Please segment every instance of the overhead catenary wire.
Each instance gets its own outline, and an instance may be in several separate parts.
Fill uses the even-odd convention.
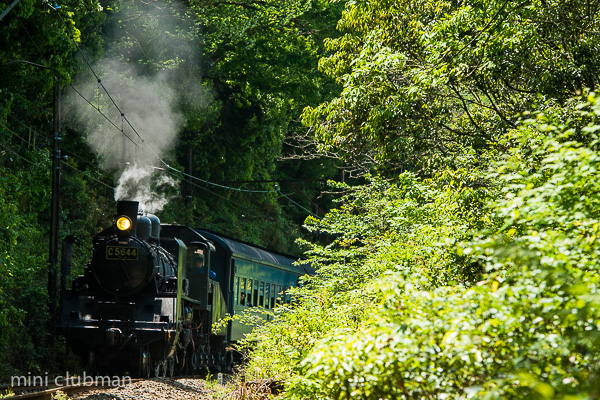
[[[89,104],[94,108],[106,119],[135,145],[139,147],[137,144],[104,114],[96,107],[72,85],[70,85],[73,90]],[[46,61],[48,60],[41,50],[40,47],[33,38],[19,16],[17,14],[17,19],[41,57]],[[66,166],[84,175],[89,179],[98,183],[110,189],[114,192],[115,188],[97,179],[85,172],[78,169],[71,164],[65,163]],[[4,64],[6,65],[14,63],[23,63],[28,64],[45,69],[53,69],[44,65],[25,60],[13,60]],[[7,132],[12,134],[30,146],[30,142],[5,125],[1,123],[0,124]],[[64,149],[81,160],[86,161],[84,158],[67,149]],[[18,119],[16,119],[18,123],[30,130],[31,128]],[[46,136],[34,130],[34,134],[42,136],[44,138],[48,139]],[[31,163],[30,161],[17,154],[16,155],[21,159]],[[43,150],[33,144],[34,148],[37,150]],[[7,113],[7,116],[12,117],[11,113]],[[114,201],[114,198],[109,200]],[[53,9],[55,8],[50,5]]]
[[[0,121],[0,127],[4,128],[6,131],[19,139],[23,142],[30,146],[39,151],[46,150],[38,146],[30,143],[30,141],[2,123]],[[90,179],[114,191],[116,188],[112,186],[95,178],[88,173],[80,170],[69,163],[65,163],[66,166],[84,175]],[[64,147],[61,148],[71,156],[78,159],[83,162],[89,163],[89,160],[69,149]],[[21,120],[15,119],[23,128],[27,129],[31,129],[31,127],[25,124]],[[36,136],[40,136],[43,138],[48,139],[46,136],[40,133],[35,130],[31,130]],[[6,115],[12,117],[11,113]]]
[[[92,180],[110,189],[114,192],[116,188],[110,185],[95,178],[84,171],[80,170],[77,168],[67,163],[65,165],[70,168]]]
[[[56,11],[56,13],[60,19],[70,40],[75,46],[77,50],[81,55],[84,61],[88,68],[92,73],[95,77],[98,83],[120,114],[120,115],[138,137],[143,144],[145,141],[126,116],[103,83],[101,78],[96,72],[87,58],[87,57],[80,47],[63,18],[59,10],[49,3],[48,0],[43,0],[52,10]]]
[[[236,188],[231,187],[204,180],[188,174],[171,167],[168,168],[183,176],[208,184],[221,188],[229,190],[244,192],[257,193],[275,193],[281,195],[294,204],[305,211],[312,216],[317,217],[316,215],[283,193],[279,189],[265,190],[252,190]],[[201,186],[195,185],[199,187]]]
[[[0,148],[1,148],[9,152],[14,156],[19,159],[35,167],[39,167],[39,163],[34,162],[19,154],[19,152],[12,147],[5,143],[0,143]],[[67,166],[84,175],[90,179],[114,191],[115,188],[99,180],[92,177],[88,174],[76,168],[69,164],[66,164]],[[64,179],[85,189],[85,187],[80,183],[73,180],[67,177],[63,177]],[[114,198],[107,197],[97,193],[98,196],[103,198],[108,201],[115,202]]]
[[[28,130],[30,135],[32,134],[36,137],[41,137],[41,138],[49,141],[51,138],[46,134],[40,132],[36,129],[26,124],[20,119],[12,115],[11,113],[7,112],[6,115],[8,118],[12,118],[14,122],[18,124],[24,128]],[[3,127],[9,132],[17,136],[23,141],[28,141],[21,137],[15,132],[3,124],[0,124]],[[8,111],[8,109],[1,107],[2,110]]]
[[[180,171],[172,167],[169,166],[165,171],[171,175],[177,177],[184,176],[191,179],[220,188],[230,190],[254,193],[277,193],[308,213],[315,216],[312,212],[301,205],[279,190],[278,189],[270,190],[252,190],[236,188],[211,182]],[[105,183],[93,177],[87,173],[78,169],[70,164],[66,163],[66,166],[84,175],[90,179],[114,191],[116,188]],[[191,181],[192,186],[196,187],[224,200],[232,202],[241,207],[244,206],[226,197],[212,191],[207,188],[192,182]],[[0,122],[0,126],[13,135],[25,143],[28,143],[28,140]],[[161,158],[157,156],[164,165],[168,165]],[[30,161],[18,156],[20,158],[31,163]],[[37,147],[36,147],[37,150],[43,150]],[[18,155],[13,149],[12,152]],[[82,161],[83,157],[78,156]],[[82,98],[86,99],[83,95]]]
[[[77,43],[64,20],[56,8],[47,1],[44,2],[57,13],[65,29],[70,40],[72,41],[96,79],[99,85],[103,90],[111,101],[113,105],[119,112],[122,118],[131,128],[140,140],[159,161],[173,174],[216,187],[232,191],[251,193],[276,193],[284,197],[310,214],[311,212],[278,190],[254,190],[238,188],[224,185],[208,181],[186,173],[170,166],[165,160],[161,158],[145,140],[125,115],[103,83],[99,75],[93,69],[86,56]],[[130,141],[138,147],[140,147],[135,141],[124,132],[123,127],[119,128],[114,122],[95,105],[90,101],[78,90],[72,85],[69,86],[85,101],[98,112],[114,127],[118,130]],[[89,179],[103,186],[108,188],[114,192],[115,188],[97,179],[85,172],[80,170],[69,163],[65,163],[67,167],[85,176]],[[192,185],[201,189],[209,192],[213,195],[238,205],[241,207],[244,205],[237,203],[229,198],[222,196],[199,185],[191,183]],[[40,54],[43,59],[47,61],[45,55],[41,52],[39,47],[27,30],[23,23],[19,18],[20,23],[26,31],[28,37],[32,42]],[[38,165],[38,163],[33,162],[19,155],[17,151],[12,148],[3,147],[8,151],[13,154],[18,158],[33,165]],[[31,145],[30,141],[24,138],[3,124],[1,126],[25,143]],[[20,60],[8,63],[21,62],[47,69],[53,69],[44,65],[28,61]],[[66,180],[73,183],[78,183],[68,178]],[[34,148],[38,150],[43,150],[33,144]],[[36,130],[34,135],[40,135]],[[115,199],[109,199],[111,202]]]
[[[0,148],[2,148],[7,151],[11,153],[16,157],[20,159],[25,162],[35,166],[39,166],[36,163],[20,155],[17,151],[7,144],[5,143],[0,143]]]
[[[115,187],[107,184],[95,178],[84,171],[80,170],[72,165],[68,163],[62,164],[82,174],[91,180],[96,182],[114,191]],[[11,134],[27,144],[29,144],[29,141],[20,135],[16,132],[0,122],[0,126],[7,132]],[[29,163],[36,164],[29,160],[28,160],[20,155],[13,149],[8,149],[4,148],[14,153],[17,157]],[[34,148],[40,151],[45,150],[36,146]]]
[[[14,0],[0,15],[0,21],[18,4],[20,0]]]
[[[71,33],[66,23],[62,17],[59,11],[54,8],[47,0],[44,0],[49,7],[56,11],[66,31],[69,38],[73,43],[82,57],[85,63],[92,73],[114,106],[136,135],[148,149],[165,167],[174,171],[188,178],[196,180],[217,187],[229,190],[254,193],[270,193],[277,192],[274,190],[253,190],[230,187],[212,182],[190,175],[171,166],[161,157],[156,153],[152,147],[145,141],[141,135],[133,125],[126,117],[124,113],[118,105],[108,90],[104,85],[101,78],[94,69],[84,53]],[[81,96],[85,101],[99,111],[96,107],[79,92],[75,90],[77,94]]]
[[[125,133],[122,127],[120,128],[107,116],[100,110],[99,106],[100,105],[96,106],[78,91],[71,83],[70,87],[81,97],[93,108],[98,112],[112,125],[123,134],[126,138],[132,142],[135,146],[140,147],[138,144]],[[54,71],[53,69],[45,65],[25,60],[15,60],[4,63],[4,65],[9,65],[15,63],[21,63],[30,65],[45,69]],[[36,48],[41,57],[46,61],[48,60],[42,52],[41,52],[40,48],[31,35],[19,17],[17,16],[19,22],[23,28],[27,35],[30,40]],[[70,36],[68,37],[73,40],[75,40]],[[96,75],[94,71],[92,68],[92,72]],[[75,44],[77,46],[76,41]],[[63,22],[64,25],[64,19]],[[111,95],[107,93],[110,96]]]
[[[308,213],[310,215],[314,217],[318,218],[318,216],[295,201],[288,196],[281,192],[282,191],[277,190],[277,193],[284,197],[291,202]]]
[[[5,125],[1,122],[0,123],[0,127],[4,128],[5,130],[13,135],[22,141],[26,143],[28,143],[28,140],[24,138],[17,133],[12,130]]]
[[[161,158],[157,156],[160,161],[169,169],[177,173],[182,176],[213,186],[228,190],[251,193],[277,193],[277,190],[256,190],[236,188],[208,181],[186,173],[170,166],[164,162]]]
[[[103,117],[114,127],[118,130],[130,141],[137,147],[141,147],[131,138],[124,132],[122,128],[120,128],[105,114],[100,110],[99,106],[96,106],[89,100],[79,91],[72,85],[70,85],[71,89],[73,89],[75,92],[77,94],[93,108]]]
[[[244,208],[248,206],[239,203],[225,196],[219,194],[209,189],[208,188],[192,182],[189,182],[192,186],[208,193],[214,196],[222,199],[228,202],[236,205],[242,208]],[[165,169],[161,169],[166,173],[174,177],[180,177],[179,171],[175,170],[175,172]],[[260,218],[259,215],[255,214],[250,216],[253,218]]]

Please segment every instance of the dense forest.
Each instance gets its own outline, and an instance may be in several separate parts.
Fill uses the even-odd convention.
[[[272,323],[256,329],[247,341],[249,376],[285,379],[287,399],[522,399],[600,399],[600,302],[598,273],[600,101],[595,91],[600,74],[600,1],[402,1],[398,0],[298,1],[114,1],[72,0],[61,2],[22,0],[12,8],[1,1],[0,38],[0,214],[0,380],[19,372],[64,368],[65,359],[49,349],[47,331],[48,239],[50,235],[51,151],[56,135],[56,87],[60,87],[62,149],[60,236],[76,235],[75,264],[81,268],[90,252],[90,237],[109,222],[116,198],[134,197],[163,220],[205,227],[270,248],[298,255],[318,270],[293,292],[295,303],[275,309]]]

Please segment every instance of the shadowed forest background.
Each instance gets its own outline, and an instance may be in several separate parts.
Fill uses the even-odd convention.
[[[116,198],[135,198],[166,222],[202,227],[303,258],[319,270],[294,292],[297,303],[277,309],[273,323],[256,330],[250,338],[248,375],[285,379],[287,399],[473,398],[592,399],[600,397],[598,261],[600,108],[596,94],[600,62],[600,2],[594,1],[232,1],[65,1],[21,0],[0,22],[0,344],[0,377],[64,369],[66,361],[47,346],[47,279],[55,84],[62,88],[62,162],[60,236],[76,235],[74,265],[81,269],[90,255],[92,235],[110,223]]]

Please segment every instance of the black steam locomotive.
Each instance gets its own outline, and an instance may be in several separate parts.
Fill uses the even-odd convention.
[[[299,276],[312,272],[305,268],[294,266],[294,259],[213,233],[184,226],[161,224],[154,215],[138,215],[138,202],[122,201],[117,204],[117,218],[115,224],[94,237],[92,261],[85,267],[85,274],[74,279],[72,287],[61,295],[61,310],[58,323],[59,332],[65,336],[69,346],[83,361],[90,373],[118,371],[141,376],[171,376],[177,372],[190,373],[200,368],[231,369],[236,356],[231,346],[252,328],[233,320],[215,334],[211,328],[214,322],[252,307],[273,308],[279,303],[289,301],[286,290],[297,285]]]

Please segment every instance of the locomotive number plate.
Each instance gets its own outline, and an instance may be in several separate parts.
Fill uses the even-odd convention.
[[[134,247],[112,246],[107,246],[106,251],[106,260],[118,260],[122,259],[127,260],[138,260],[138,248]]]

